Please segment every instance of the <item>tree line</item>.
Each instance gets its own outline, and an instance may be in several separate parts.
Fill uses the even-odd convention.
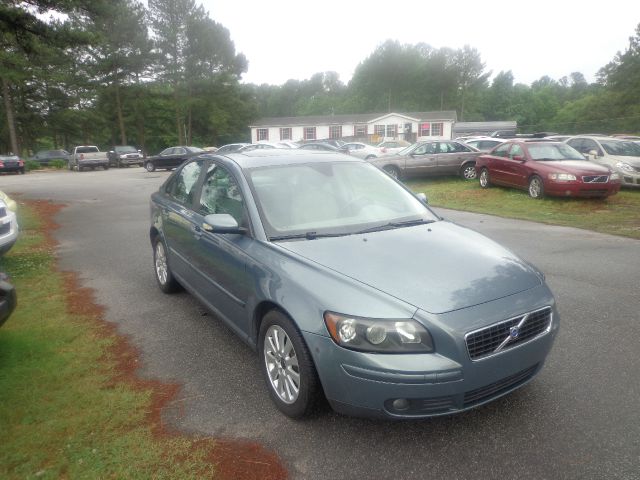
[[[257,85],[240,83],[249,65],[244,55],[236,52],[229,31],[193,0],[149,0],[147,7],[136,0],[7,0],[0,5],[0,105],[0,153],[8,151],[26,153],[43,148],[69,148],[77,144],[117,145],[132,144],[151,154],[175,144],[216,145],[249,139],[248,125],[260,117],[451,110],[456,110],[460,121],[515,120],[523,132],[550,131],[565,133],[596,132],[640,132],[640,24],[626,49],[600,70],[594,83],[588,83],[583,74],[577,71],[557,80],[544,76],[530,85],[516,84],[510,70],[491,75],[477,50],[468,45],[461,49],[433,48],[425,43],[409,45],[387,40],[358,65],[350,82],[343,83],[336,72],[320,72],[305,80],[290,80],[281,85]]]

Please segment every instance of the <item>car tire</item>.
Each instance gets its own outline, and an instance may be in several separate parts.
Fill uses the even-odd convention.
[[[153,162],[146,162],[145,165],[145,169],[149,172],[153,172],[157,169],[156,168]]]
[[[400,172],[398,168],[392,165],[388,165],[383,167],[383,171],[389,175],[391,177],[397,180],[401,180],[401,177]]]
[[[182,290],[182,287],[173,275],[170,269],[166,246],[160,235],[157,235],[153,244],[153,256],[155,277],[161,291],[167,294],[175,293]]]
[[[18,173],[22,175],[25,174],[25,169],[23,168],[18,171]]]
[[[298,419],[309,416],[315,409],[320,395],[321,388],[317,373],[310,353],[303,338],[296,327],[288,316],[278,310],[271,310],[263,318],[260,326],[258,351],[260,359],[260,364],[270,396],[280,411],[289,417]]]
[[[477,178],[477,174],[474,163],[465,163],[467,164],[463,164],[460,170],[460,175],[462,179],[467,180],[474,180]]]
[[[540,199],[544,197],[544,185],[541,177],[535,175],[529,180],[528,191],[530,197],[536,199]]]
[[[483,167],[480,172],[478,176],[480,187],[485,189],[491,187],[491,183],[488,169]]]
[[[104,170],[108,170],[109,169],[109,165],[104,165],[103,168]]]

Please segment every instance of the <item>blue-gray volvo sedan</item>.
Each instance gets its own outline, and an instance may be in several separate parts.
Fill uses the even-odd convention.
[[[188,160],[151,196],[151,239],[157,283],[166,294],[185,288],[256,350],[270,396],[281,411],[294,418],[308,415],[323,394],[334,409],[347,414],[393,418],[418,418],[459,412],[491,401],[526,384],[540,371],[560,325],[553,296],[538,269],[476,232],[444,220],[428,208],[426,201],[368,162],[335,153],[303,151],[262,150],[244,154],[204,155]]]

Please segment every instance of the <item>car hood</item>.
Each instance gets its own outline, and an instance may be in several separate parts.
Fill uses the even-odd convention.
[[[607,174],[611,171],[605,166],[599,165],[589,161],[575,160],[565,160],[563,161],[540,162],[538,163],[543,164],[551,170],[556,170],[569,173],[577,173],[582,175],[591,173],[592,174]]]
[[[640,157],[632,156],[623,156],[609,155],[607,158],[612,161],[617,162],[621,162],[626,163],[635,167],[640,167]]]
[[[280,246],[300,256],[395,297],[430,313],[443,313],[483,303],[511,295],[540,285],[542,281],[539,273],[532,267],[501,246],[476,232],[445,221],[440,221],[432,224],[334,238],[281,242]]]

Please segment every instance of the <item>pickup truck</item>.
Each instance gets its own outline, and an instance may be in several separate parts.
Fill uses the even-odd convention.
[[[136,165],[143,166],[144,160],[144,155],[133,146],[113,146],[108,153],[109,162],[109,166],[121,167],[124,166],[128,167],[133,164]]]
[[[81,171],[86,168],[96,169],[94,167],[101,167],[106,171],[109,167],[109,161],[107,152],[101,152],[97,146],[76,146],[69,156],[69,170],[74,170]]]

